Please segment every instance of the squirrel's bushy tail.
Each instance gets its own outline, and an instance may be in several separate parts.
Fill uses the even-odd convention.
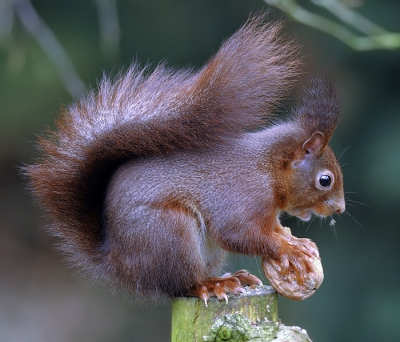
[[[250,128],[258,125],[263,117],[275,107],[287,92],[300,65],[295,44],[283,41],[279,36],[281,24],[263,25],[264,16],[258,16],[251,19],[237,32],[223,44],[218,53],[198,72],[182,71],[174,72],[159,65],[150,75],[136,66],[131,67],[126,74],[115,81],[104,79],[97,90],[63,112],[57,124],[58,130],[39,140],[42,157],[35,165],[27,166],[23,171],[29,176],[33,191],[52,219],[50,231],[62,239],[62,246],[76,264],[89,268],[101,267],[103,235],[101,225],[104,196],[109,178],[116,167],[126,160],[154,155],[168,155],[184,150],[209,148]]]

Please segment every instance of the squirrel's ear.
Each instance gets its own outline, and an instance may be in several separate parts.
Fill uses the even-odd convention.
[[[301,145],[301,149],[299,146],[296,150],[293,158],[292,167],[296,167],[300,164],[306,159],[313,156],[318,155],[322,152],[326,145],[327,141],[324,134],[320,131],[316,131]]]
[[[315,154],[321,151],[325,147],[326,143],[324,134],[321,132],[317,131],[312,134],[310,138],[303,143],[302,147],[305,151],[306,154]]]

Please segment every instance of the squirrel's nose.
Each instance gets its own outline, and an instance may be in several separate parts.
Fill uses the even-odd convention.
[[[344,199],[341,199],[341,200],[337,202],[337,209],[335,213],[340,214],[342,214],[345,210],[345,203]]]

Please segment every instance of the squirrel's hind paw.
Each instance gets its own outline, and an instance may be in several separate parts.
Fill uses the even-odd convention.
[[[208,306],[208,299],[215,296],[220,300],[225,300],[226,303],[228,303],[227,293],[236,294],[244,292],[243,286],[258,285],[262,285],[262,282],[255,276],[251,274],[245,270],[241,270],[233,274],[228,273],[220,277],[208,278],[203,281],[192,290],[190,291],[189,296],[198,297],[203,300],[205,306]]]

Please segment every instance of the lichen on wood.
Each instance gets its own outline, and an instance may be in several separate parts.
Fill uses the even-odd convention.
[[[211,328],[209,334],[203,336],[203,341],[207,342],[238,341],[252,341],[256,342],[267,341],[271,341],[276,335],[280,323],[266,320],[253,323],[242,314],[238,313],[234,314],[226,314],[217,319]]]

